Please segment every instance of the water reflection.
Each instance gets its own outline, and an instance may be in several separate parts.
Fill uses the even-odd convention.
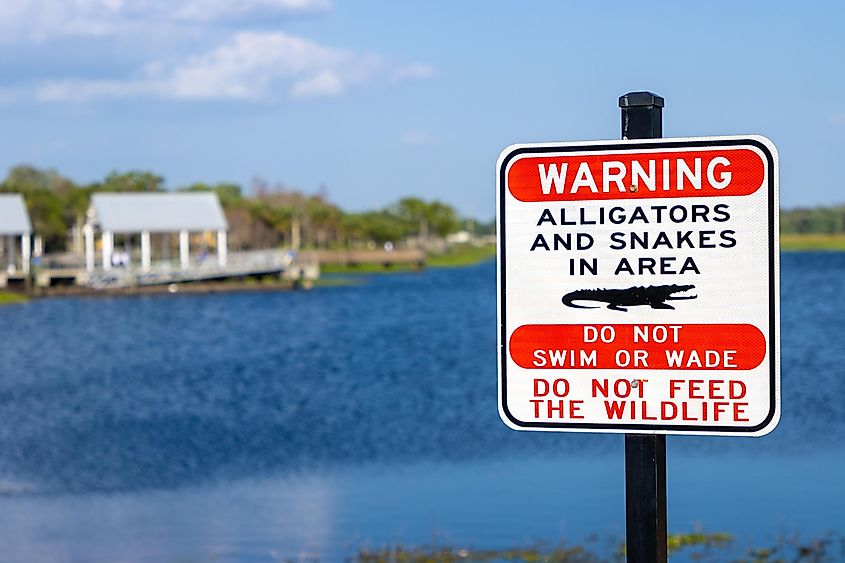
[[[163,561],[167,560],[261,561],[315,557],[328,561],[340,560],[360,549],[396,544],[501,547],[558,541],[589,542],[594,531],[601,534],[592,549],[609,554],[624,535],[621,456],[576,456],[553,459],[533,457],[521,460],[451,464],[414,464],[391,468],[370,466],[267,479],[248,479],[223,485],[195,487],[174,491],[49,496],[4,499],[0,519],[6,556],[22,561],[93,560]],[[821,455],[803,459],[768,456],[761,458],[739,457],[726,462],[716,457],[674,456],[670,446],[669,495],[670,527],[674,530],[729,530],[737,536],[737,545],[760,545],[778,533],[836,530],[845,496],[845,486],[840,475],[845,457]]]
[[[262,560],[316,552],[332,560],[361,546],[437,541],[483,546],[598,534],[621,537],[624,523],[620,436],[528,434],[510,431],[497,419],[496,390],[494,265],[374,278],[370,284],[300,293],[39,301],[0,310],[0,503],[0,536],[12,560],[229,558]],[[845,254],[786,254],[783,258],[783,420],[773,434],[762,439],[673,437],[669,440],[670,515],[674,529],[689,530],[696,525],[753,535],[795,526],[810,533],[838,525],[844,482],[845,366]]]

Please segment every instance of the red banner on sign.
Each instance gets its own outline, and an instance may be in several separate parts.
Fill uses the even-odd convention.
[[[527,202],[632,199],[685,197],[740,196],[753,194],[762,186],[765,178],[765,161],[756,151],[740,148],[734,149],[675,151],[654,153],[638,152],[527,157],[514,161],[507,173],[507,185],[510,192],[516,199]]]
[[[518,366],[528,369],[641,369],[664,370],[750,370],[760,365],[766,354],[766,339],[758,327],[748,324],[699,324],[667,325],[645,324],[573,325],[524,325],[517,328],[511,336],[509,346],[511,357]]]

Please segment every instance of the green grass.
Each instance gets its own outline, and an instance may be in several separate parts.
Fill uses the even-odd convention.
[[[353,266],[340,264],[321,264],[320,268],[321,274],[383,274],[419,271],[421,268],[414,264],[393,264],[388,266],[378,263],[364,263]]]
[[[456,267],[473,265],[494,258],[496,254],[496,249],[495,245],[474,246],[475,245],[457,245],[450,248],[446,253],[440,254],[433,254],[428,257],[427,265],[431,267]]]
[[[781,234],[780,241],[781,250],[794,251],[819,250],[828,250],[841,251],[845,250],[845,234]]]
[[[0,305],[25,303],[29,299],[24,295],[16,293],[6,292],[0,292]]]
[[[446,253],[428,254],[425,267],[439,268],[450,267],[457,267],[473,265],[495,257],[496,252],[495,245],[476,246],[470,245],[458,245],[451,247]],[[418,271],[422,268],[416,264],[408,263],[392,264],[388,266],[378,263],[364,263],[353,266],[338,264],[321,264],[321,274],[386,274]]]

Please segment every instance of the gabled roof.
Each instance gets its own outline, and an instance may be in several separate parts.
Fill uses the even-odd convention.
[[[93,193],[91,205],[94,213],[94,222],[101,230],[116,233],[161,232],[225,230],[228,226],[217,195],[209,192],[196,192],[192,193]]]
[[[0,194],[0,236],[18,235],[29,234],[32,232],[31,222],[22,195],[18,194]]]

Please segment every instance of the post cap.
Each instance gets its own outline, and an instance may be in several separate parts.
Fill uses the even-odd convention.
[[[649,106],[664,107],[664,98],[651,92],[645,91],[640,91],[636,92],[629,92],[619,97],[619,108]]]

